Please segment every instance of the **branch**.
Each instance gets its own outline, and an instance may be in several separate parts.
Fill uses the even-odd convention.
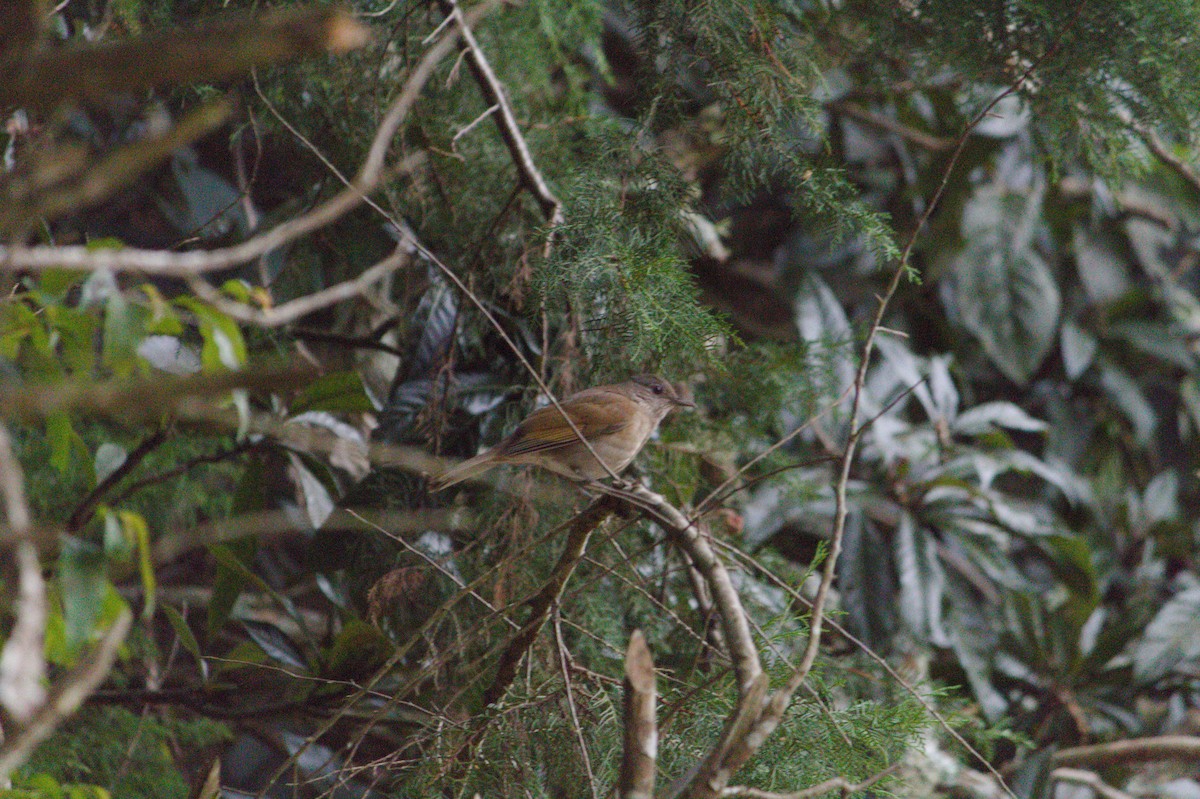
[[[134,380],[113,380],[101,382],[72,380],[55,383],[0,387],[0,417],[25,422],[38,422],[60,412],[89,413],[116,418],[128,423],[140,421],[158,421],[164,412],[177,410],[186,398],[221,396],[236,388],[274,391],[301,386],[315,375],[313,369],[306,366],[277,366],[255,371],[236,371],[178,376],[158,374]]]
[[[1143,761],[1166,760],[1177,760],[1187,762],[1200,762],[1200,737],[1176,735],[1123,740],[1102,744],[1076,747],[1060,750],[1053,755],[1053,762],[1056,766],[1100,768]]]
[[[0,66],[0,72],[10,79],[0,83],[0,107],[28,107],[49,110],[66,101],[99,102],[118,94],[172,84],[217,82],[242,75],[254,68],[321,53],[341,53],[364,46],[370,39],[370,31],[346,10],[314,7],[265,13],[255,19],[244,15],[225,15],[184,31],[160,31],[119,42],[77,43],[65,47],[32,49]]]
[[[198,548],[247,536],[266,537],[292,532],[301,527],[294,514],[281,510],[255,512],[227,518],[214,519],[183,532],[166,534],[155,541],[152,551],[152,559],[157,566],[171,563],[188,552]],[[337,508],[321,526],[321,530],[365,530],[386,527],[390,536],[405,533],[419,533],[431,529],[454,532],[466,531],[472,520],[469,515],[459,510],[393,511],[361,510]]]
[[[131,472],[155,449],[165,442],[167,437],[166,430],[161,427],[145,439],[132,451],[127,455],[119,467],[115,469],[108,475],[78,504],[66,523],[66,532],[74,533],[84,526],[93,516],[96,508],[107,492]]]
[[[131,626],[133,613],[124,607],[92,653],[53,688],[49,699],[27,725],[19,729],[0,746],[0,783],[6,784],[12,771],[27,761],[36,746],[47,738],[62,721],[72,714],[106,677]]]
[[[500,656],[495,677],[483,696],[483,704],[488,707],[502,698],[514,680],[519,665],[532,644],[571,575],[582,558],[589,536],[615,511],[616,505],[610,498],[604,497],[593,502],[572,520],[564,549],[548,581],[538,593],[527,602],[531,615]]]
[[[12,450],[10,437],[6,428],[0,424],[0,491],[3,495],[6,517],[16,540],[16,562],[18,569],[18,605],[16,619],[0,657],[0,704],[19,724],[28,721],[45,701],[46,695],[42,682],[45,676],[44,638],[48,612],[45,585],[37,550],[32,538],[32,520],[24,490],[24,479],[21,467]]]
[[[518,124],[511,104],[503,87],[474,36],[456,0],[441,0],[440,4],[447,17],[453,19],[461,33],[468,53],[468,65],[480,86],[486,102],[497,110],[494,116],[502,137],[510,152],[517,168],[522,185],[534,196],[550,225],[550,235],[552,239],[554,229],[563,222],[562,205],[549,187],[534,161]]]
[[[1142,123],[1135,121],[1130,121],[1131,127],[1141,137],[1153,154],[1157,157],[1196,191],[1200,191],[1200,175],[1193,166],[1174,154],[1153,129]]]
[[[676,545],[683,549],[711,588],[713,601],[718,613],[738,682],[740,694],[744,696],[750,692],[762,673],[761,663],[751,633],[748,617],[726,568],[711,546],[709,535],[699,526],[701,522],[688,519],[682,512],[643,486],[635,484],[630,490],[604,487],[607,493],[624,500],[640,511],[647,519],[662,526]]]
[[[12,234],[20,231],[37,219],[51,219],[92,205],[134,182],[137,178],[167,158],[174,152],[213,131],[229,118],[234,105],[225,98],[201,105],[161,135],[153,135],[120,148],[97,161],[78,174],[73,173],[61,181],[47,187],[45,180],[29,179],[27,171],[37,172],[37,160],[33,170],[19,169],[9,175],[2,185],[5,201],[0,209],[0,230]],[[66,160],[60,147],[43,154],[44,162],[55,159]]]
[[[367,269],[357,277],[287,302],[282,305],[259,310],[232,300],[198,276],[189,278],[189,287],[206,302],[237,321],[266,328],[271,328],[290,323],[315,311],[365,293],[366,289],[411,262],[409,249],[402,245],[388,257]]]
[[[55,269],[138,271],[154,275],[186,277],[228,268],[260,257],[299,237],[331,223],[362,203],[383,179],[386,154],[393,138],[439,62],[453,47],[457,39],[457,31],[449,31],[443,39],[430,48],[411,74],[379,125],[371,146],[357,176],[344,190],[307,213],[282,223],[239,244],[223,248],[182,252],[128,248],[117,250],[91,250],[84,246],[0,246],[0,269],[40,271]],[[490,9],[492,2],[487,2],[468,16],[480,15]]]
[[[653,660],[641,630],[634,630],[630,638],[625,657],[624,696],[624,744],[618,794],[621,799],[653,799],[655,779],[658,736],[656,718],[656,679]]]
[[[897,135],[924,149],[934,152],[940,152],[954,148],[956,144],[954,140],[942,138],[925,132],[904,124],[892,118],[866,108],[855,103],[843,100],[829,102],[828,108],[855,120]]]

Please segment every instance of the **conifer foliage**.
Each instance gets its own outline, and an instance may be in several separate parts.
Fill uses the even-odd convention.
[[[5,159],[0,176],[0,548],[0,794],[18,796],[589,796],[1049,795],[1064,781],[1104,795],[1156,790],[1151,761],[1180,761],[1179,791],[1198,790],[1199,637],[1200,267],[1195,239],[1200,197],[1193,133],[1200,111],[1200,5],[1173,0],[1084,3],[1000,0],[600,2],[355,0],[346,6],[196,0],[48,3],[18,0],[0,9],[0,93]],[[440,493],[428,479],[498,441],[548,398],[646,371],[689,385],[699,407],[666,421],[622,484],[581,488],[544,473],[507,467]]]

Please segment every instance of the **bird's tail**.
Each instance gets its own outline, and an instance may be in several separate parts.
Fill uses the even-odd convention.
[[[496,465],[493,453],[485,452],[474,457],[464,461],[431,480],[430,487],[435,491],[443,490],[458,483],[475,477]]]

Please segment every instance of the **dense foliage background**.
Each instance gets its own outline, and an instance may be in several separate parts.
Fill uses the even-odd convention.
[[[659,793],[709,753],[739,695],[707,586],[658,524],[617,516],[600,527],[573,572],[562,572],[565,532],[589,498],[549,475],[508,468],[439,495],[426,477],[498,440],[539,402],[538,377],[557,395],[651,370],[691,384],[699,410],[672,417],[639,459],[636,474],[671,503],[698,515],[732,575],[773,687],[786,683],[808,639],[810,605],[837,530],[834,602],[816,665],[779,728],[732,781],[750,796],[788,795],[837,776],[855,784],[894,766],[880,787],[903,796],[1046,796],[1068,782],[1081,795],[1200,795],[1200,576],[1197,572],[1200,428],[1200,173],[1191,163],[1200,98],[1200,6],[1175,0],[1088,4],[1010,0],[815,2],[357,2],[342,12],[291,9],[289,52],[250,36],[269,9],[250,2],[15,2],[0,20],[5,170],[0,176],[0,414],[20,466],[0,457],[7,509],[0,673],[0,764],[15,796],[532,796],[608,796],[618,783],[622,748],[622,668],[631,631],[642,630],[659,671]],[[113,665],[76,713],[53,712],[46,742],[24,752],[38,714],[107,654]],[[321,213],[347,196],[340,212],[252,251],[236,248]],[[408,88],[415,88],[397,131],[370,148]],[[239,253],[201,273],[181,256],[187,252]],[[459,13],[478,41],[465,51],[449,37]],[[135,54],[123,67],[98,56],[114,41]],[[539,598],[568,573],[562,592],[537,615]],[[212,38],[186,26],[232,19]]]

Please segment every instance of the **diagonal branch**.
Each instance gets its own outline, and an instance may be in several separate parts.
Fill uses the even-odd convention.
[[[131,626],[133,613],[124,607],[92,653],[64,678],[52,688],[50,697],[33,718],[0,745],[0,783],[6,783],[13,770],[26,762],[36,746],[50,736],[59,724],[74,712],[106,677]]]
[[[493,682],[484,693],[483,704],[488,707],[503,697],[514,680],[519,666],[561,594],[569,578],[581,560],[590,536],[616,510],[616,503],[606,496],[593,502],[572,520],[564,549],[550,578],[540,591],[527,602],[530,609],[529,618],[509,643],[500,657]]]
[[[0,270],[20,270],[41,271],[60,268],[90,270],[106,269],[142,272],[162,276],[187,277],[227,268],[256,259],[301,236],[328,225],[359,205],[379,186],[385,175],[385,159],[392,140],[439,63],[454,47],[459,32],[456,27],[429,49],[414,69],[379,124],[371,146],[358,174],[344,190],[307,213],[284,222],[239,244],[217,249],[180,252],[131,248],[116,250],[92,250],[85,246],[0,246]],[[491,9],[494,1],[484,4],[466,16],[471,20]]]
[[[14,455],[8,430],[0,424],[0,489],[9,526],[17,538],[15,558],[18,571],[18,602],[16,619],[0,656],[0,707],[6,710],[20,723],[27,722],[44,703],[46,696],[42,683],[45,675],[44,639],[48,613],[45,582],[43,578],[37,549],[32,539],[33,524],[24,488],[24,477],[19,463]]]
[[[456,0],[441,0],[440,4],[444,13],[455,22],[461,34],[468,53],[468,64],[478,83],[488,105],[496,109],[496,113],[492,114],[517,168],[522,185],[533,195],[550,225],[552,238],[554,229],[563,222],[562,204],[553,193],[535,162],[518,124],[511,104],[504,89],[475,37]]]

